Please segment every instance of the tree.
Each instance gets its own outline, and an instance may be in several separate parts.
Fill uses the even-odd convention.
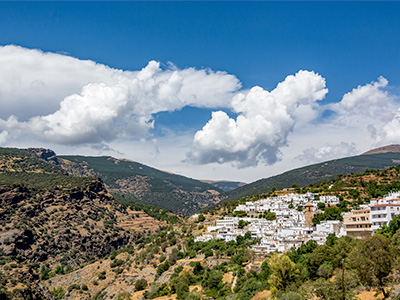
[[[300,273],[294,262],[290,260],[289,256],[283,255],[279,255],[278,253],[274,253],[271,257],[269,261],[269,266],[271,273],[269,283],[272,286],[271,291],[275,292],[279,290],[285,290],[286,288]]]
[[[172,283],[174,285],[177,296],[177,299],[183,299],[185,296],[189,291],[190,280],[189,275],[190,274],[186,273],[174,279]]]
[[[348,265],[356,271],[362,283],[368,286],[378,288],[382,293],[386,299],[389,295],[388,291],[384,289],[388,282],[388,278],[393,268],[397,253],[394,247],[390,243],[389,239],[381,235],[377,234],[372,236],[361,242],[353,249],[348,258]]]
[[[205,280],[203,283],[203,287],[210,289],[216,289],[218,288],[223,276],[218,272],[212,272]]]
[[[335,243],[333,247],[333,265],[336,269],[336,267],[341,267],[343,258],[344,259],[346,259],[349,254],[353,249],[359,242],[359,240],[349,236],[343,236],[335,241]]]
[[[325,203],[321,202],[320,201],[317,205],[318,209],[323,210],[325,209]]]
[[[205,220],[205,216],[202,214],[201,213],[198,217],[198,220],[196,221],[200,222],[204,222]]]
[[[326,245],[331,246],[331,247],[334,246],[335,243],[337,239],[338,239],[334,233],[330,233],[332,234],[328,234],[326,241]]]
[[[378,233],[387,237],[390,238],[400,229],[400,215],[395,215],[389,223],[388,227],[387,225],[380,226],[382,227],[378,229],[377,232]]]
[[[324,214],[325,216],[325,220],[338,220],[343,221],[343,218],[341,214],[341,210],[339,208],[335,207],[327,207],[325,210]]]
[[[238,228],[241,229],[242,229],[247,225],[250,223],[243,220],[239,220],[238,224]]]
[[[324,213],[322,214],[315,214],[312,221],[314,225],[318,224],[322,221],[327,220],[338,220],[342,221],[344,219],[343,218],[341,214],[341,210],[337,207],[326,207]]]
[[[319,278],[312,283],[313,287],[314,293],[317,299],[326,300],[342,300],[341,285],[342,275],[340,271],[334,281],[321,278]],[[354,295],[352,291],[356,286],[357,282],[357,276],[354,276],[354,274],[345,273],[344,281],[345,291],[345,299],[354,299]]]
[[[135,290],[138,291],[145,290],[143,289],[147,288],[148,283],[147,282],[144,278],[140,279],[135,282]]]
[[[318,272],[320,268],[325,262],[330,263],[333,257],[333,252],[332,248],[326,245],[322,245],[315,248],[315,249],[312,253],[312,254],[307,257],[306,263],[306,267],[308,271],[310,277],[317,277],[317,272]]]

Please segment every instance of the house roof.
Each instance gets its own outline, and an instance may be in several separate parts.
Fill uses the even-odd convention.
[[[307,207],[312,207],[314,206],[310,203],[308,203],[304,206]]]

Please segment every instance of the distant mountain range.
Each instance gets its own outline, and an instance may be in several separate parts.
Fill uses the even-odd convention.
[[[311,165],[288,171],[282,174],[259,180],[252,183],[248,184],[226,193],[226,201],[235,200],[257,194],[267,193],[273,188],[289,188],[294,184],[301,187],[323,180],[332,178],[340,174],[346,175],[347,174],[364,172],[367,169],[385,169],[389,167],[400,165],[400,145],[391,145],[369,151],[361,155],[339,159]]]
[[[214,186],[215,187],[225,192],[228,192],[238,188],[245,185],[247,184],[243,182],[228,181],[222,180],[218,181],[208,180],[201,180],[199,181],[204,182]]]
[[[312,165],[288,171],[282,174],[259,180],[249,184],[245,184],[241,182],[197,180],[155,169],[133,161],[105,156],[100,157],[78,156],[57,156],[52,150],[35,148],[27,149],[11,149],[5,148],[1,150],[5,153],[14,151],[10,156],[23,153],[36,156],[41,159],[44,169],[77,177],[100,177],[108,189],[118,201],[127,204],[137,203],[148,204],[167,209],[183,215],[190,215],[203,209],[223,201],[235,200],[257,194],[267,193],[273,188],[289,188],[294,184],[301,187],[323,180],[332,178],[339,174],[343,175],[362,172],[368,169],[383,169],[400,164],[400,145],[391,145],[369,151],[361,155],[339,159]],[[13,161],[11,158],[2,168],[12,168]],[[29,169],[29,165],[21,167]],[[4,180],[11,178],[9,174]]]

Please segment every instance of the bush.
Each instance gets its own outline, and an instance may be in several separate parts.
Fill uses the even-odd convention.
[[[59,288],[55,288],[52,290],[50,292],[56,300],[60,300],[64,297],[65,293],[64,289],[61,287],[57,287]]]
[[[121,266],[124,262],[124,261],[120,259],[115,259],[117,260],[113,260],[113,261],[110,266],[111,266],[111,268],[117,267]]]
[[[159,258],[159,262],[161,263],[165,261],[166,257],[163,253]]]
[[[142,279],[137,280],[135,283],[135,290],[138,291],[145,290],[143,289],[147,288],[147,286],[148,284],[146,280],[142,278]]]
[[[205,217],[203,214],[201,214],[198,216],[198,220],[196,221],[200,222],[204,222],[206,218]]]
[[[77,284],[73,284],[69,286],[67,290],[69,292],[70,292],[75,289],[78,290],[80,290],[80,286]]]
[[[103,272],[99,273],[98,278],[99,280],[103,280],[106,279],[106,271],[101,271]]]

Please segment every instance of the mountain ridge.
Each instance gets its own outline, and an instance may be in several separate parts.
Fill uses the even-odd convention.
[[[379,153],[363,154],[355,156],[332,160],[306,166],[287,171],[277,175],[261,179],[226,193],[227,198],[223,201],[236,200],[256,194],[266,193],[275,188],[281,189],[284,188],[289,188],[295,185],[301,187],[323,180],[332,178],[340,174],[344,175],[354,173],[358,173],[363,172],[367,169],[385,169],[389,167],[396,166],[400,163],[400,152],[383,152]]]
[[[391,144],[393,145],[389,145],[373,149],[370,150],[366,152],[361,154],[362,155],[368,155],[373,154],[386,153],[390,152],[395,153],[400,152],[400,145],[398,144]]]

